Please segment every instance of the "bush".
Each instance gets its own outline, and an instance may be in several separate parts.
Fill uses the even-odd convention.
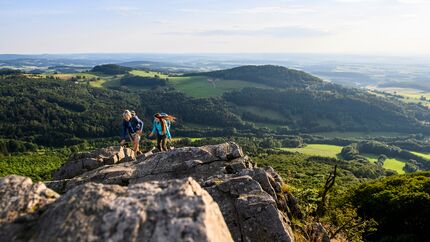
[[[376,232],[367,234],[365,239],[373,241],[426,241],[430,235],[428,228],[430,221],[430,171],[423,173],[417,173],[393,176],[380,179],[360,185],[352,194],[350,199],[357,209],[358,214],[362,217],[374,219],[379,225]]]

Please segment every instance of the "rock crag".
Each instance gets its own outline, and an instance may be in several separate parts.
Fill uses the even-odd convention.
[[[17,231],[27,228],[46,228],[44,234],[31,234],[33,240],[69,238],[88,241],[92,240],[133,241],[230,241],[294,241],[294,237],[291,229],[289,215],[298,211],[291,194],[282,193],[283,180],[272,168],[258,168],[236,143],[231,142],[222,144],[199,147],[189,147],[179,148],[165,152],[146,155],[127,161],[123,159],[116,162],[99,162],[97,166],[83,173],[66,167],[72,167],[83,159],[96,159],[97,155],[74,156],[61,169],[61,179],[45,182],[48,187],[63,195],[49,205],[33,220],[23,223],[8,222],[1,230]],[[66,224],[69,231],[56,232],[57,228],[64,228]],[[14,238],[18,241],[27,241],[23,238]],[[79,226],[72,222],[81,220]],[[107,155],[104,160],[112,160]],[[2,231],[0,239],[6,235]],[[124,233],[129,235],[125,240]],[[89,154],[97,154],[97,150]],[[88,230],[81,228],[90,226]],[[112,156],[118,155],[112,151]]]

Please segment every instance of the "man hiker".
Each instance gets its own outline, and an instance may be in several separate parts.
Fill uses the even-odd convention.
[[[139,149],[139,144],[143,129],[144,124],[142,120],[139,119],[135,113],[128,110],[125,110],[123,114],[122,130],[121,135],[121,140],[120,145],[122,146],[126,144],[126,140],[129,139],[133,142],[133,149],[136,153],[140,152]]]
[[[171,135],[170,131],[171,123],[175,121],[176,118],[174,116],[168,115],[165,113],[158,113],[154,115],[153,127],[152,131],[149,135],[149,137],[153,136],[155,133],[157,140],[157,147],[159,151],[166,151],[167,149],[167,139],[171,140]]]

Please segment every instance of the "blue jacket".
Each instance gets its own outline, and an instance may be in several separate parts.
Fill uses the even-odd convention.
[[[140,130],[141,131],[143,130],[144,122],[137,117],[138,116],[134,116],[128,121],[123,120],[121,133],[121,137],[122,139],[126,139],[128,135],[130,135],[135,133]]]
[[[160,122],[155,122],[154,120],[153,125],[152,133],[159,135],[162,135],[162,127]],[[165,121],[166,123],[166,134],[168,138],[171,138],[171,134],[170,132],[171,122],[169,121]]]

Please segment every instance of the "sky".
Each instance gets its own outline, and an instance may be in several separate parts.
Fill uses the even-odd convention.
[[[6,54],[79,53],[318,53],[381,55],[411,55],[430,56],[430,0],[260,0],[120,0],[0,0],[0,53]]]

